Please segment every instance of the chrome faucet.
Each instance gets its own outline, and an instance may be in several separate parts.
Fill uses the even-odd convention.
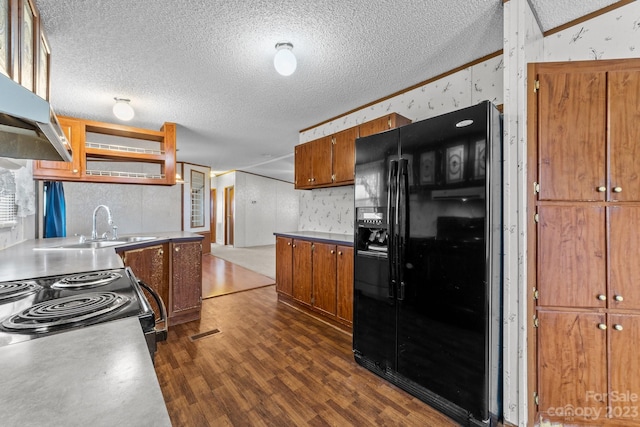
[[[104,205],[99,205],[94,209],[92,219],[92,230],[91,239],[94,240],[98,239],[97,226],[97,214],[100,208],[104,208],[107,213],[108,224],[112,227],[112,234],[111,239],[113,240],[117,239],[117,226],[113,222],[112,215],[108,206]],[[106,231],[101,238],[106,239]]]

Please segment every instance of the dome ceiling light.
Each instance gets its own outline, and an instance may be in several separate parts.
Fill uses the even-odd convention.
[[[129,103],[131,99],[120,98],[114,97],[116,102],[113,107],[113,112],[115,116],[119,119],[123,121],[129,121],[133,118],[135,113],[133,109]]]
[[[295,56],[292,51],[293,48],[293,44],[288,42],[282,42],[275,45],[277,51],[274,57],[274,67],[278,73],[284,76],[290,76],[296,69],[297,65],[297,61]]]

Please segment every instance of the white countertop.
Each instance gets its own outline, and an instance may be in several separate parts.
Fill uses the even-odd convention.
[[[170,421],[143,334],[137,316],[77,329],[0,348],[0,404],[1,424],[8,426],[89,426],[93,427],[132,426],[172,426]]]

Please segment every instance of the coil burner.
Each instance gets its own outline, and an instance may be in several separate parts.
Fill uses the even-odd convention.
[[[95,271],[67,276],[66,276],[52,284],[51,287],[57,289],[69,289],[90,288],[105,285],[114,281],[122,277],[122,275],[113,271]]]
[[[12,300],[19,299],[31,294],[38,292],[43,287],[31,281],[18,281],[16,282],[8,282],[0,283],[0,302]]]
[[[130,302],[130,298],[111,292],[91,292],[45,301],[34,305],[8,318],[2,322],[2,328],[13,332],[34,333],[41,333],[50,332],[54,330],[89,324],[103,316],[116,310]]]

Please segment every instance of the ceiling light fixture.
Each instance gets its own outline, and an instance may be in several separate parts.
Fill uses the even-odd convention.
[[[276,71],[280,74],[284,76],[288,76],[292,74],[296,70],[297,64],[296,58],[292,51],[293,47],[293,44],[288,42],[282,42],[275,45],[277,51],[274,57],[274,64]]]
[[[126,121],[130,121],[134,116],[134,111],[129,103],[131,99],[120,98],[114,97],[116,102],[113,107],[113,112],[116,117],[121,120]]]

